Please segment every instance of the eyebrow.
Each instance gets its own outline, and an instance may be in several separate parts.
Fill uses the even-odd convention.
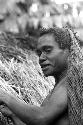
[[[52,48],[54,46],[48,45],[46,45],[42,47],[43,49],[48,48]]]
[[[41,49],[36,49],[36,52],[47,49],[49,48],[50,49],[54,47],[50,45],[46,45],[40,48]]]

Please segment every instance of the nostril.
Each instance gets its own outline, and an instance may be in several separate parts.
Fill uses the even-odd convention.
[[[42,52],[40,56],[40,59],[46,59],[46,54]]]

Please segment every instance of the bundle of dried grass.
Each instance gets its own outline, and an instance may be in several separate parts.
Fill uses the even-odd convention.
[[[27,102],[35,105],[40,106],[43,101],[49,92],[54,86],[54,80],[53,82],[50,78],[46,80],[43,74],[40,66],[38,62],[38,58],[34,51],[33,52],[30,48],[33,45],[29,45],[32,42],[30,41],[29,41],[30,43],[26,44],[28,45],[24,47],[24,45],[22,49],[22,40],[20,43],[20,39],[23,40],[23,36],[21,39],[20,36],[18,41],[18,37],[12,34],[11,34],[4,33],[0,34],[0,87],[6,91],[11,94],[13,94],[23,100]],[[27,40],[28,39],[24,40],[27,41]],[[29,48],[27,49],[26,47],[27,47]]]

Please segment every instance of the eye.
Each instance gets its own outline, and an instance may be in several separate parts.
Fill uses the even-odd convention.
[[[51,48],[46,48],[45,51],[47,54],[51,52]]]

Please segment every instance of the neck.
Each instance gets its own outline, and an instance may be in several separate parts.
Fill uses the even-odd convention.
[[[67,69],[65,69],[62,73],[58,73],[58,74],[54,76],[56,81],[56,83],[58,83],[63,79],[65,78],[67,73]]]

